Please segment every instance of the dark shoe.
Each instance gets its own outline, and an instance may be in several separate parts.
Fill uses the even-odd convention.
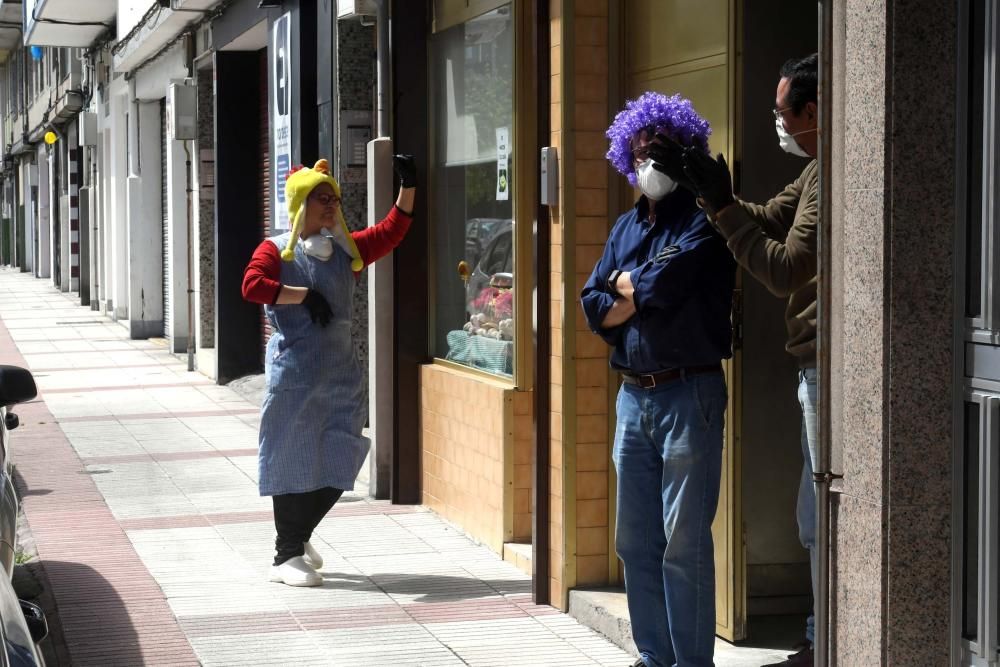
[[[812,643],[808,638],[803,637],[800,641],[791,647],[791,653],[787,656],[789,657],[804,650],[812,648]]]
[[[771,663],[761,667],[813,667],[814,663],[814,653],[812,647],[809,646],[788,657],[786,660],[778,663]]]

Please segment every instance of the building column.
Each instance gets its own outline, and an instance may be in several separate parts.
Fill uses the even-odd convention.
[[[50,192],[51,182],[51,169],[48,155],[44,144],[37,147],[36,158],[38,181],[38,188],[36,200],[37,213],[35,217],[36,229],[35,239],[37,263],[35,269],[35,276],[39,278],[51,278],[51,216]]]
[[[159,102],[136,101],[131,107],[138,116],[137,127],[131,127],[128,186],[127,191],[128,233],[128,297],[130,338],[137,339],[162,336],[164,323],[163,300],[161,185],[160,139],[161,123]]]
[[[82,156],[82,149],[78,144],[77,123],[73,122],[68,127],[66,133],[67,148],[66,183],[66,194],[68,198],[67,217],[65,224],[68,230],[64,252],[65,257],[63,287],[64,291],[80,292],[80,231],[79,190],[81,179],[80,168]]]
[[[848,2],[834,56],[835,106],[833,154],[844,156],[835,164],[832,275],[834,283],[831,396],[835,468],[844,474],[833,495],[831,665],[950,665],[950,598],[953,383],[953,237],[956,224],[955,195],[957,4],[927,0],[870,2]]]
[[[123,320],[129,318],[128,303],[128,263],[127,250],[128,222],[127,208],[128,146],[128,126],[136,120],[129,112],[126,95],[119,93],[112,98],[111,118],[119,120],[110,124],[110,154],[109,158],[111,191],[107,205],[109,210],[110,236],[107,248],[107,270],[110,280],[105,283],[109,286],[107,309],[111,311],[115,320]]]
[[[193,204],[193,234],[194,253],[193,280],[196,291],[195,314],[195,346],[198,357],[197,366],[200,372],[215,379],[216,366],[215,353],[215,225],[214,160],[215,151],[214,86],[213,68],[209,67],[199,71],[197,76],[198,96],[198,139],[195,144],[196,159],[194,173],[194,186],[197,196]]]
[[[22,182],[23,188],[22,199],[24,238],[19,247],[22,257],[21,270],[34,273],[36,264],[35,240],[36,232],[37,209],[36,202],[38,194],[38,173],[37,164],[31,159],[24,159],[22,163]]]
[[[190,247],[189,237],[188,178],[187,164],[189,155],[193,166],[195,142],[175,140],[168,138],[166,148],[168,223],[168,248],[170,271],[170,332],[164,332],[172,341],[171,350],[177,354],[187,351],[189,332],[189,315],[188,300],[194,296],[188,293],[189,284],[188,280]]]
[[[62,253],[65,239],[63,226],[65,219],[62,208],[63,203],[62,192],[63,178],[60,172],[63,161],[60,156],[65,147],[59,142],[47,148],[46,153],[48,174],[49,248],[50,268],[49,273],[52,284],[56,289],[62,289],[63,274],[65,265],[62,261]]]
[[[67,142],[68,137],[64,136],[53,148],[53,165],[56,178],[53,182],[53,198],[54,211],[58,216],[53,228],[53,233],[57,238],[57,242],[53,244],[58,253],[54,252],[55,264],[59,269],[57,276],[54,270],[55,286],[63,292],[70,292],[70,232],[69,217],[70,205],[68,191],[68,184],[69,146]]]

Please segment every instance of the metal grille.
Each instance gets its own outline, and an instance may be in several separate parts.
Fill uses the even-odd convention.
[[[965,403],[955,414],[960,433],[956,440],[953,546],[953,638],[959,639],[962,665],[975,667],[1000,664],[1000,455],[1000,374],[996,371],[1000,350],[996,343],[1000,328],[1000,291],[995,288],[1000,269],[1000,203],[994,191],[998,176],[996,157],[1000,149],[1000,97],[996,91],[1000,78],[994,55],[1000,42],[1000,0],[987,0],[981,3],[961,3],[959,20],[964,62],[960,72],[962,149],[956,182],[961,184],[962,213],[957,231],[965,246],[959,254],[962,270],[958,273],[964,288],[964,348],[956,363],[964,368]]]
[[[161,131],[160,135],[161,197],[162,253],[162,269],[163,281],[162,285],[163,299],[163,313],[164,329],[163,336],[172,341],[171,312],[171,294],[170,283],[171,279],[169,255],[168,187],[167,154],[169,143],[167,136],[166,98],[160,100],[160,109]]]

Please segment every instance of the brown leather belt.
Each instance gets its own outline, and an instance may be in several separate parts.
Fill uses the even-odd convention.
[[[669,369],[655,373],[645,374],[622,373],[623,381],[646,389],[654,388],[658,385],[677,380],[685,376],[722,372],[721,364],[716,364]]]

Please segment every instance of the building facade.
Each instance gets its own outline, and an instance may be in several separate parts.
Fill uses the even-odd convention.
[[[173,353],[190,355],[191,366],[222,383],[262,370],[263,348],[269,333],[260,308],[241,300],[239,285],[243,267],[257,242],[288,226],[279,181],[291,166],[340,153],[341,137],[337,104],[343,103],[354,128],[371,130],[373,65],[367,61],[338,78],[336,43],[342,42],[347,61],[371,50],[374,30],[357,21],[337,22],[335,3],[293,2],[262,9],[257,1],[177,0],[170,2],[107,1],[76,3],[46,0],[26,3],[5,1],[0,9],[6,25],[0,35],[3,58],[3,260],[80,296],[80,301],[126,325],[134,338],[163,338]],[[362,162],[334,161],[337,175],[344,182],[349,224],[363,227],[367,185]],[[367,304],[362,283],[355,318],[360,339],[365,338]]]
[[[397,142],[425,140],[429,188],[420,217],[428,220],[427,238],[397,251],[396,272],[428,279],[397,282],[397,317],[429,324],[398,339],[398,419],[413,426],[397,436],[396,455],[409,464],[419,451],[420,479],[396,465],[401,497],[418,490],[422,501],[534,573],[536,597],[565,609],[575,587],[618,585],[621,576],[614,550],[614,474],[609,465],[618,379],[608,371],[606,346],[587,330],[576,298],[617,216],[635,196],[606,165],[604,131],[625,100],[647,90],[685,94],[712,124],[711,148],[728,156],[741,197],[763,202],[795,177],[804,164],[781,153],[772,132],[775,84],[783,61],[819,50],[816,6],[795,3],[726,1],[703,3],[621,1],[451,3],[439,0],[416,7],[394,5],[408,25],[393,38],[415,56],[395,82],[397,99],[428,98],[422,111],[397,114]],[[832,210],[822,254],[823,277],[831,286],[820,328],[822,353],[830,363],[821,388],[830,412],[824,435],[834,462],[827,547],[832,561],[826,602],[831,664],[997,664],[997,486],[993,302],[995,289],[995,100],[996,2],[834,3],[824,89],[832,100],[831,141],[824,151],[831,169],[822,191]],[[783,351],[782,305],[747,277],[741,277],[734,306],[734,357],[727,367],[730,397],[722,493],[716,525],[718,634],[740,640],[753,616],[809,609],[808,564],[795,536],[794,497],[801,463],[795,365]],[[539,157],[545,147],[558,153],[556,198],[541,190],[555,166]]]
[[[998,547],[1000,376],[997,353],[996,99],[997,1],[833,2],[832,22],[818,24],[815,5],[774,0],[705,0],[696,8],[679,0],[389,0],[388,80],[376,77],[377,30],[374,17],[339,19],[335,1],[288,0],[262,9],[258,0],[87,1],[1,0],[0,5],[1,261],[46,280],[127,327],[134,338],[158,338],[219,384],[260,371],[267,330],[259,308],[240,299],[241,271],[257,243],[286,226],[280,184],[290,165],[332,157],[350,226],[364,226],[374,197],[367,157],[381,91],[394,148],[419,157],[421,182],[415,225],[382,274],[390,288],[371,317],[391,317],[390,334],[369,337],[365,281],[357,296],[355,337],[361,356],[388,364],[391,379],[371,405],[390,427],[376,435],[375,495],[428,506],[533,575],[536,600],[566,609],[574,589],[621,585],[614,542],[615,480],[610,458],[618,378],[608,368],[608,349],[586,326],[577,299],[617,217],[636,195],[607,164],[605,130],[625,101],[649,89],[688,97],[712,125],[711,148],[728,156],[742,198],[763,202],[795,177],[804,163],[781,152],[772,133],[775,84],[783,61],[817,51],[825,27],[833,34],[823,53],[832,74],[821,83],[832,102],[823,190],[831,212],[821,253],[822,278],[830,287],[820,323],[828,442],[836,475],[830,499],[829,664],[998,665]],[[809,609],[809,563],[797,540],[794,507],[801,463],[795,363],[784,351],[783,305],[749,277],[740,277],[734,302],[734,355],[725,368],[730,392],[721,501],[716,524],[717,632],[731,641],[745,638],[754,617]]]

